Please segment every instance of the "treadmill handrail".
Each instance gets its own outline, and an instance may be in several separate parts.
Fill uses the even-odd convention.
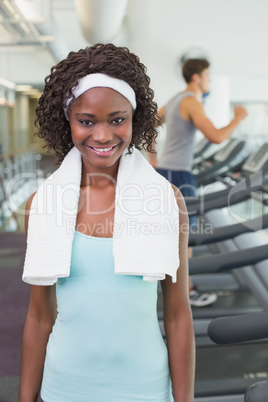
[[[267,402],[268,388],[268,381],[260,381],[254,384],[253,384],[246,389],[244,396],[244,401],[247,402]]]
[[[211,234],[196,234],[190,233],[188,246],[192,246],[201,245],[213,243],[226,240],[227,239],[231,239],[241,234],[251,232],[255,232],[264,229],[268,227],[268,213],[259,217],[236,224],[232,224],[224,227],[215,228]]]
[[[208,210],[221,208],[241,202],[250,198],[252,192],[260,191],[262,188],[262,186],[267,184],[267,179],[262,183],[260,183],[260,179],[255,174],[251,176],[242,180],[238,184],[240,190],[235,191],[236,185],[231,189],[225,189],[227,190],[220,193],[222,193],[220,197],[211,198],[211,194],[207,199],[206,196],[195,197],[194,201],[192,197],[185,197],[186,204],[189,215],[195,215],[202,214]]]
[[[189,259],[189,274],[191,275],[207,273],[214,273],[221,272],[242,267],[258,263],[259,262],[268,259],[268,247],[265,243],[265,245],[258,246],[244,250],[239,250],[222,254],[216,254],[197,258],[193,258]]]
[[[268,312],[266,311],[264,312],[252,313],[248,314],[232,316],[222,317],[218,317],[212,320],[208,326],[208,335],[212,341],[218,344],[229,344],[263,339],[268,338]]]

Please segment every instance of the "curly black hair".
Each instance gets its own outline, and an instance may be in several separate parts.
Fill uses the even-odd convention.
[[[35,124],[38,129],[36,135],[45,140],[48,151],[53,149],[58,159],[58,163],[62,162],[65,156],[74,145],[72,141],[70,125],[65,115],[64,110],[68,98],[75,99],[71,92],[77,85],[79,80],[86,75],[96,73],[102,73],[125,81],[135,90],[137,106],[133,116],[133,131],[131,143],[128,148],[128,152],[132,153],[134,145],[139,150],[144,149],[153,153],[152,144],[157,136],[157,126],[161,123],[157,113],[157,104],[153,100],[154,94],[153,90],[149,87],[150,79],[146,73],[146,68],[140,61],[138,56],[130,52],[128,48],[124,47],[118,47],[113,44],[103,44],[99,43],[76,52],[70,52],[67,58],[61,61],[56,65],[51,68],[51,72],[45,79],[45,84],[44,91],[39,100],[39,104],[36,110],[36,117]]]

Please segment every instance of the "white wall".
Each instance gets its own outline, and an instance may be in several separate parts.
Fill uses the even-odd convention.
[[[255,78],[250,76],[251,77],[230,77],[230,89],[231,87],[230,97],[231,101],[239,103],[251,101],[252,102],[268,102],[268,78],[256,77]]]
[[[239,91],[242,98],[268,100],[268,89],[267,85],[268,75],[268,54],[267,50],[268,27],[267,21],[268,9],[268,2],[264,0],[227,0],[223,1],[215,0],[130,0],[129,7],[130,47],[141,56],[142,60],[148,67],[148,72],[152,79],[152,85],[161,104],[165,102],[182,85],[175,67],[177,58],[188,48],[194,46],[204,48],[211,57],[213,74],[221,76],[232,76],[230,83],[230,99],[239,99]],[[246,92],[241,86],[241,76],[245,84],[249,79],[250,85]]]

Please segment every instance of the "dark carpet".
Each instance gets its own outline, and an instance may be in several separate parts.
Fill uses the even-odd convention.
[[[28,303],[30,287],[22,281],[22,270],[25,256],[26,240],[24,233],[0,233],[0,402],[18,402],[18,391],[20,370],[21,348],[22,335]]]

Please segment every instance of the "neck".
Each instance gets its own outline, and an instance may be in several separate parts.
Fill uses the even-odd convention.
[[[98,168],[90,164],[82,157],[82,168],[81,187],[91,186],[100,188],[106,187],[112,184],[115,185],[117,177],[119,162],[114,165],[110,167],[104,168]]]
[[[202,98],[202,91],[200,89],[195,83],[191,82],[192,83],[188,83],[186,88],[185,92],[193,92],[195,96],[198,100],[201,100]]]

